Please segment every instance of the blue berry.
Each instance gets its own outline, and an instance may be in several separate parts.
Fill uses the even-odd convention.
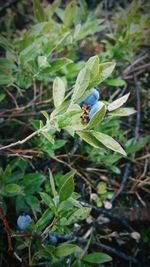
[[[86,104],[90,106],[92,106],[98,101],[99,97],[99,93],[97,89],[95,88],[94,88],[91,93],[82,103],[82,104]]]
[[[95,114],[97,112],[101,109],[104,104],[102,103],[104,102],[98,101],[97,103],[93,105],[89,113],[89,118],[92,119],[92,118]]]
[[[50,234],[52,235],[49,235],[49,240],[51,244],[55,246],[56,245],[57,245],[58,240],[56,236],[54,234]]]
[[[57,194],[55,201],[56,199],[56,205],[60,204],[59,203],[59,196]]]
[[[31,220],[31,219],[30,215],[21,215],[23,216],[19,216],[17,220],[17,223],[18,227],[22,230],[26,230],[24,229],[28,228],[29,224]]]

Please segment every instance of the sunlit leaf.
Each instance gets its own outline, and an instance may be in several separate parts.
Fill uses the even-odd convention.
[[[65,84],[63,80],[61,78],[57,77],[56,77],[53,84],[53,98],[55,107],[57,107],[61,105],[64,99],[65,93]]]
[[[93,131],[92,133],[96,139],[102,143],[103,145],[112,150],[125,156],[126,156],[126,152],[123,149],[120,144],[111,137],[105,134],[98,132]]]
[[[128,100],[130,93],[127,94],[120,98],[114,101],[108,105],[108,111],[112,111],[119,108],[120,107],[125,103],[126,103],[127,99]]]
[[[89,71],[85,66],[79,73],[75,84],[73,94],[72,99],[74,102],[78,100],[84,93],[89,84],[90,78],[90,73]]]
[[[76,16],[77,8],[76,3],[75,1],[71,1],[66,7],[64,13],[64,25],[67,27],[69,27],[73,24],[75,16]]]
[[[119,117],[124,116],[128,116],[136,113],[136,110],[133,108],[120,108],[118,109],[117,109],[109,113],[110,116],[121,116]]]
[[[103,63],[99,65],[99,83],[100,83],[109,77],[111,73],[112,73],[114,69],[116,64],[113,62],[105,62],[107,63]]]

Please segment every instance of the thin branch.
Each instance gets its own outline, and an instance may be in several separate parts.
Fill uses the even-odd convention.
[[[0,205],[0,217],[3,222],[5,231],[7,235],[8,245],[8,250],[10,254],[13,250],[13,247],[11,237],[11,230],[9,226],[9,224],[6,218],[2,208],[2,205]]]
[[[5,89],[4,90],[10,97],[14,103],[17,110],[19,109],[18,103],[17,102],[15,98],[11,92],[9,90]]]
[[[111,209],[111,211],[109,210],[104,209],[106,208],[101,207],[97,207],[88,203],[81,201],[80,200],[81,205],[86,206],[84,207],[88,207],[90,208],[98,214],[102,214],[111,220],[115,221],[119,221],[117,222],[119,223],[124,227],[125,227],[128,232],[130,233],[135,232],[135,231],[126,220],[120,217],[120,216],[113,213]]]
[[[41,129],[38,129],[38,130],[34,132],[22,140],[20,140],[14,143],[8,144],[10,145],[2,146],[1,145],[0,150],[2,150],[12,147],[23,144],[29,140],[33,137],[40,133]]]
[[[59,162],[60,163],[61,163],[68,167],[69,169],[74,171],[81,179],[82,177],[82,181],[83,179],[87,185],[90,186],[95,190],[95,186],[94,188],[93,184],[91,184],[91,182],[86,179],[88,178],[86,178],[78,171],[74,168],[68,163],[64,161],[59,159],[56,157],[51,156],[51,158]]]
[[[132,164],[128,163],[126,166],[126,169],[125,167],[123,178],[120,186],[118,190],[114,196],[112,198],[110,202],[113,203],[116,199],[122,192],[123,191],[127,181],[129,173],[130,165]]]

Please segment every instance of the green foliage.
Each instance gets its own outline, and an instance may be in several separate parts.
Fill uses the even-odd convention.
[[[94,263],[98,264],[107,262],[111,261],[112,259],[111,257],[104,253],[98,252],[94,252],[92,253],[87,255],[82,259],[85,261],[89,263]]]

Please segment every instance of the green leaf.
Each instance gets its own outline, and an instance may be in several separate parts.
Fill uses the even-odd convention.
[[[48,132],[41,131],[41,133],[50,143],[54,144],[55,142],[55,141],[52,135]]]
[[[54,201],[56,198],[56,192],[54,180],[51,170],[49,168],[49,173],[50,183],[52,191],[54,197]],[[56,204],[56,203],[55,202],[55,204]]]
[[[0,36],[0,47],[2,47],[6,50],[7,50],[12,53],[13,53],[13,49],[12,51],[13,45],[11,41],[10,43],[10,40],[6,38],[1,35]]]
[[[52,204],[52,199],[51,198],[47,193],[41,192],[40,191],[40,195],[42,199],[47,206],[50,206],[51,202]]]
[[[102,252],[94,252],[92,253],[91,253],[87,255],[84,257],[83,256],[83,260],[89,263],[93,263],[100,264],[111,261],[112,259],[110,256]]]
[[[85,131],[79,132],[78,130],[77,134],[84,140],[91,145],[96,148],[101,148],[101,144],[112,150],[125,156],[126,156],[126,152],[123,149],[118,142],[117,142],[111,137],[105,134],[99,132],[93,131]]]
[[[125,103],[126,103],[127,99],[128,100],[130,93],[127,94],[120,98],[114,101],[108,105],[108,111],[112,111],[119,108]]]
[[[2,93],[0,93],[0,102],[4,100],[6,96],[6,94]]]
[[[96,139],[100,142],[105,146],[110,149],[125,156],[127,156],[126,153],[117,141],[116,141],[111,137],[105,134],[98,132],[92,131],[92,133]]]
[[[65,257],[71,254],[76,252],[77,251],[79,247],[78,246],[74,244],[69,244],[65,243],[60,245],[54,250],[56,251],[53,252],[56,257]]]
[[[137,111],[133,108],[119,108],[121,109],[117,109],[111,112],[110,111],[108,115],[113,116],[129,116],[136,113]]]
[[[25,198],[26,202],[29,206],[37,211],[40,211],[40,203],[38,199],[38,198],[32,195],[26,195]]]
[[[86,128],[86,129],[90,129],[96,126],[104,117],[106,113],[106,107],[107,106],[103,105],[100,110],[96,112],[88,124]]]
[[[51,65],[50,72],[55,72],[71,63],[73,63],[73,61],[71,59],[67,58],[63,57],[65,58],[60,58],[56,59],[50,63]]]
[[[36,173],[37,172],[33,173],[29,173],[25,175],[24,175],[23,179],[22,184],[26,191],[25,193],[30,194],[28,193],[39,192],[40,190],[40,185],[44,182],[45,178],[45,176],[40,173]]]
[[[107,187],[106,183],[102,182],[99,182],[97,186],[97,193],[101,195],[102,194],[106,193],[107,191]]]
[[[76,39],[75,37],[76,42],[78,39],[78,41],[85,38],[87,37],[85,36],[92,35],[97,32],[99,32],[105,29],[107,27],[103,25],[99,25],[104,21],[100,19],[94,19],[92,20],[88,18],[84,24],[82,24],[82,28],[81,26],[78,32],[78,34],[76,34]]]
[[[73,23],[76,15],[77,9],[76,3],[75,1],[71,1],[66,7],[64,13],[64,24],[67,28],[68,27],[72,26]]]
[[[65,86],[64,82],[61,78],[57,77],[56,77],[53,84],[53,98],[55,107],[56,107],[60,106],[63,102],[65,94]]]
[[[90,71],[85,67],[79,72],[74,88],[73,93],[72,99],[75,103],[79,98],[81,98],[89,84],[90,80]]]
[[[55,0],[49,7],[47,10],[47,15],[49,19],[50,19],[56,10],[60,5],[61,4],[61,0]]]
[[[4,73],[8,73],[9,71],[16,70],[16,65],[10,60],[9,59],[0,57],[0,72]]]
[[[77,134],[85,141],[92,146],[96,148],[100,148],[101,147],[101,143],[93,136],[92,131],[77,131]]]
[[[74,190],[74,182],[72,177],[69,177],[62,186],[59,192],[60,202],[61,202],[69,198],[73,192]]]
[[[60,191],[60,189],[63,185],[69,178],[73,178],[75,174],[75,171],[70,171],[64,175],[60,174],[57,174],[55,177],[56,182],[59,189]]]
[[[88,8],[87,4],[85,0],[80,0],[80,6],[79,10],[80,12],[80,16],[83,21],[86,21],[88,14]]]
[[[33,0],[33,6],[34,14],[38,22],[42,22],[46,20],[46,16],[43,8],[41,5],[40,1],[38,0]]]
[[[19,72],[18,72],[16,76],[16,83],[19,87],[24,88],[26,89],[30,87],[33,81],[32,78],[31,73],[24,72],[23,70]]]
[[[136,152],[140,150],[144,147],[145,147],[148,142],[149,142],[150,138],[149,136],[145,136],[147,137],[142,137],[137,140],[137,141],[133,138],[128,140],[125,146],[127,154],[128,153],[132,153]]]
[[[81,116],[83,112],[79,105],[75,104],[71,106],[70,106],[68,110],[62,115],[60,115],[56,118],[58,118],[58,122],[59,128],[63,128],[67,126],[69,126],[75,123],[79,122]]]
[[[99,83],[103,81],[108,78],[113,71],[115,67],[116,64],[113,62],[105,62],[107,63],[103,63],[99,65]]]
[[[22,190],[20,186],[16,184],[12,184],[14,183],[5,185],[4,190],[5,193],[11,194],[15,195],[22,194]]]
[[[49,121],[50,117],[49,119],[49,114],[45,111],[41,111],[42,114],[46,119],[47,120]]]
[[[54,109],[55,110],[51,113],[50,118],[52,119],[57,115],[61,115],[65,112],[66,112],[70,104],[70,100],[66,101],[64,101],[61,105]]]
[[[0,86],[5,85],[9,85],[13,84],[14,80],[15,80],[11,74],[0,74]]]
[[[38,64],[39,69],[40,68],[44,68],[50,66],[50,65],[47,60],[47,57],[45,56],[38,56],[38,60],[37,58]]]
[[[124,80],[120,79],[109,79],[108,81],[107,79],[107,84],[111,86],[122,86],[126,85],[126,82]]]
[[[96,56],[90,57],[86,64],[86,66],[90,71],[90,84],[91,82],[95,84],[93,85],[96,85],[95,82],[96,80],[97,82],[97,76],[99,76],[99,58],[96,54]]]
[[[82,207],[80,208],[73,213],[70,217],[66,219],[67,218],[62,218],[60,223],[62,224],[60,225],[69,225],[85,219],[89,216],[91,209],[86,207]]]
[[[42,215],[42,217],[37,221],[36,226],[38,230],[38,231],[42,231],[47,225],[47,224],[51,224],[50,223],[51,218],[52,220],[53,214],[50,210],[51,209],[47,209]]]

